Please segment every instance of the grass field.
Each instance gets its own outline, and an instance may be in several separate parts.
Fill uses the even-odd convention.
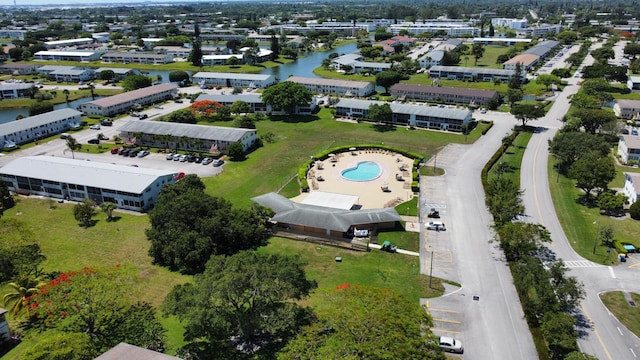
[[[636,306],[632,307],[625,298],[623,293],[619,291],[614,291],[600,294],[600,298],[609,311],[628,329],[637,336],[640,336],[640,307]],[[640,294],[636,293],[630,293],[631,298],[636,304],[640,304]]]
[[[417,302],[419,298],[440,296],[444,290],[440,279],[434,278],[430,289],[428,276],[419,274],[419,258],[395,253],[389,253],[378,250],[373,250],[369,252],[356,252],[349,250],[279,238],[273,238],[267,247],[261,248],[260,252],[275,254],[298,255],[307,262],[306,271],[308,276],[318,282],[318,290],[332,289],[343,283],[366,285],[382,288],[388,288],[406,297],[411,301]],[[317,299],[312,296],[307,302],[314,306],[319,306]],[[336,262],[335,257],[341,257],[343,262]]]
[[[510,170],[503,175],[504,177],[509,179],[519,186],[520,182],[520,173],[519,171],[521,167],[522,159],[528,143],[532,135],[532,132],[520,132],[513,142],[506,150],[496,164],[503,162],[509,164]],[[489,176],[495,176],[495,172],[496,166],[493,166],[489,172]]]
[[[290,193],[295,191],[295,185],[288,185],[304,162],[320,151],[341,145],[384,144],[417,152],[428,158],[438,149],[449,143],[464,143],[465,139],[464,135],[451,133],[416,130],[398,127],[390,131],[379,132],[373,124],[365,123],[356,124],[332,120],[330,109],[322,109],[317,116],[300,117],[295,120],[263,121],[256,123],[258,134],[271,133],[275,135],[275,143],[265,143],[263,147],[248,155],[246,160],[239,162],[227,162],[223,176],[202,179],[209,194],[223,196],[237,205],[246,206],[252,203],[249,198],[280,189],[285,186]],[[469,144],[481,136],[481,125],[466,138]]]
[[[550,158],[548,171],[550,190],[558,218],[571,245],[581,256],[595,262],[608,265],[616,263],[616,258],[614,253],[607,254],[607,249],[595,240],[599,228],[606,225],[613,226],[616,241],[628,242],[640,246],[638,239],[638,234],[640,230],[640,222],[627,218],[620,219],[602,215],[597,207],[590,208],[581,204],[577,201],[581,195],[581,191],[575,187],[574,181],[558,174],[555,170],[555,158]],[[597,247],[594,255],[594,242]]]

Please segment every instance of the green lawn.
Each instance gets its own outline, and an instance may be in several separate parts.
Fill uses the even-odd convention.
[[[581,191],[575,187],[575,182],[561,175],[559,177],[555,169],[555,158],[549,158],[549,183],[551,194],[558,217],[571,246],[582,256],[592,261],[607,265],[616,263],[615,253],[607,254],[607,248],[595,241],[599,226],[609,225],[613,227],[616,240],[631,243],[640,246],[637,235],[640,230],[640,222],[630,219],[619,219],[601,215],[597,207],[590,208],[582,205],[577,201],[581,195]],[[596,242],[596,253],[592,253]]]
[[[640,306],[631,307],[625,298],[623,293],[619,291],[615,291],[613,292],[608,292],[600,294],[600,298],[609,311],[628,329],[637,336],[640,336]],[[631,293],[630,295],[632,299],[636,304],[640,304],[640,294],[636,293]]]
[[[460,66],[469,67],[484,67],[489,68],[502,69],[502,64],[498,64],[497,61],[498,56],[505,54],[509,51],[510,47],[508,46],[484,46],[484,52],[483,57],[479,59],[476,65],[475,60],[472,55],[462,55],[461,58]],[[465,56],[469,56],[469,60],[465,60]]]
[[[433,289],[429,289],[429,276],[419,274],[419,258],[411,256],[374,250],[367,252],[360,252],[344,249],[280,238],[272,238],[268,246],[259,249],[260,252],[275,254],[298,255],[307,262],[306,270],[308,277],[318,282],[318,290],[332,289],[343,283],[358,284],[390,289],[405,296],[410,300],[416,302],[421,298],[436,297],[442,295],[444,290],[441,279],[434,278],[432,284]],[[311,296],[307,303],[314,306],[321,306],[316,297]],[[336,262],[335,257],[341,257],[343,262]]]
[[[532,135],[532,132],[520,132],[520,134],[515,138],[513,142],[506,150],[496,164],[504,162],[510,165],[510,170],[502,176],[509,179],[519,186],[520,182],[520,171],[522,159],[528,143]],[[489,172],[489,176],[495,176],[495,172],[496,166],[493,166]]]
[[[300,166],[312,156],[323,150],[342,145],[379,144],[395,146],[419,153],[428,158],[438,149],[449,143],[464,143],[465,137],[460,134],[419,130],[409,130],[403,127],[399,127],[383,132],[377,131],[373,124],[365,123],[358,124],[334,121],[329,109],[322,109],[317,116],[300,117],[292,120],[261,121],[256,124],[258,134],[273,133],[276,139],[274,143],[265,143],[263,147],[248,155],[246,160],[239,162],[227,162],[223,175],[203,179],[208,193],[217,196],[223,196],[237,205],[246,206],[252,203],[250,198],[258,195],[277,190],[286,185],[288,194],[295,194],[295,185],[287,185],[297,173]],[[481,136],[481,128],[479,125],[466,139],[470,143]],[[216,125],[228,125],[228,123],[212,123]]]

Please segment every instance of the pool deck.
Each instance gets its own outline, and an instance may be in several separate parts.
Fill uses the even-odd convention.
[[[411,175],[412,159],[388,151],[376,150],[358,150],[336,154],[335,163],[328,159],[322,161],[322,170],[315,166],[310,170],[307,178],[311,192],[318,190],[322,191],[342,194],[355,195],[359,197],[358,205],[365,209],[372,209],[388,207],[393,207],[412,198],[413,194],[410,187],[412,179]],[[356,167],[358,163],[365,161],[373,161],[381,167],[381,173],[377,178],[367,181],[353,181],[343,178],[341,174],[344,170]],[[309,193],[304,193],[290,200],[300,203]],[[399,169],[404,163],[406,171]],[[382,187],[387,187],[388,191],[383,191]],[[320,176],[324,181],[317,181]],[[398,180],[397,175],[403,181]]]

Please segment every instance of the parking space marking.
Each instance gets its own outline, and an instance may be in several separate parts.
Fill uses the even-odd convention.
[[[438,333],[455,334],[459,334],[462,332],[458,331],[446,330],[434,328],[431,329],[433,333]]]

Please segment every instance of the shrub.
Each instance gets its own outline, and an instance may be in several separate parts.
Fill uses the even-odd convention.
[[[629,210],[631,218],[636,220],[640,220],[640,201],[636,201],[631,205]]]

